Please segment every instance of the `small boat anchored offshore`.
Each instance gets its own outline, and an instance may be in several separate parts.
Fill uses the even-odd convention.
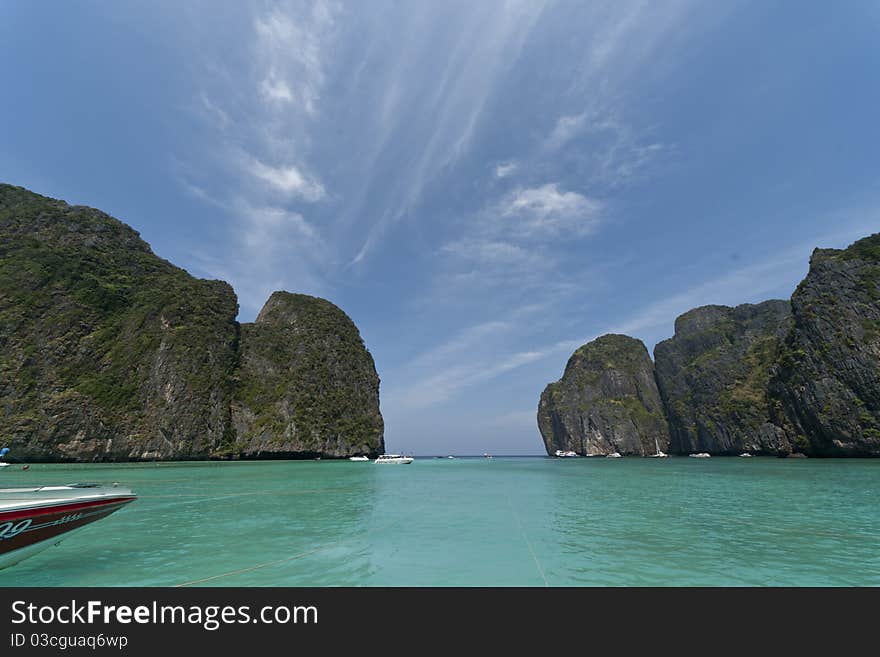
[[[618,451],[617,453],[616,451],[606,455],[606,458],[622,458],[622,456]]]
[[[695,453],[689,454],[689,457],[696,458],[710,458],[711,456],[710,454],[705,452],[700,452],[702,453]]]
[[[129,489],[115,485],[81,484],[76,484],[21,488],[0,488],[0,568],[11,566],[26,558],[60,542],[61,536],[107,516],[135,500],[137,496]]]
[[[348,459],[350,461],[365,462],[370,460],[369,457],[365,456],[353,456]]]
[[[665,453],[660,450],[658,442],[655,436],[655,443],[656,453],[648,456],[651,458],[667,458],[668,454]]]
[[[570,450],[566,451],[560,450],[555,450],[555,457],[566,458],[576,457],[579,455],[575,452]]]
[[[412,463],[414,459],[413,457],[395,454],[383,454],[376,459],[374,463],[377,464],[408,464]]]

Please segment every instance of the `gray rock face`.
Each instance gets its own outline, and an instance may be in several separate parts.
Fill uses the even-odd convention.
[[[608,454],[616,451],[624,455],[647,455],[655,453],[658,446],[663,452],[669,449],[669,438],[661,401],[654,378],[652,363],[643,342],[623,335],[605,335],[581,347],[571,356],[561,380],[547,386],[541,397],[538,412],[538,424],[548,454],[553,455],[556,450],[573,451],[583,456]]]
[[[96,209],[65,204],[9,185],[0,185],[0,409],[4,439],[18,459],[29,460],[120,460],[205,458],[221,445],[230,427],[231,373],[235,363],[237,299],[231,287],[220,281],[200,280],[154,255],[135,230]]]
[[[372,359],[351,319],[331,302],[306,295],[275,291],[253,324],[242,324],[240,358],[233,410],[236,443],[234,451],[245,457],[287,457],[377,455],[384,451],[383,422],[379,409],[379,379]]]
[[[16,459],[34,461],[121,461],[322,455],[335,456],[382,451],[383,443],[376,370],[352,321],[330,302],[300,295],[274,294],[255,323],[239,327],[237,297],[226,282],[199,280],[155,255],[134,229],[97,210],[43,197],[19,187],[0,184],[0,438]]]
[[[784,343],[770,385],[773,416],[792,436],[795,451],[818,456],[880,456],[880,233],[858,241],[845,250],[817,249],[812,255],[809,273],[792,296],[794,326]]]
[[[880,233],[859,240],[845,250],[815,249],[808,273],[789,301],[772,301],[735,307],[707,306],[688,311],[676,320],[674,337],[656,344],[654,372],[669,430],[669,453],[705,452],[722,455],[745,452],[797,456],[880,456]],[[549,454],[558,449],[600,454],[612,450],[606,436],[628,425],[629,418],[609,411],[609,404],[620,404],[621,399],[649,399],[641,392],[634,395],[632,385],[616,385],[631,379],[620,375],[619,355],[611,359],[592,342],[574,354],[562,380],[546,388],[539,405],[539,425]],[[642,382],[651,364],[642,364],[639,370]]]
[[[674,337],[657,344],[654,351],[657,382],[667,412],[672,451],[676,453],[708,452],[714,454],[737,454],[743,452],[774,454],[790,451],[785,433],[771,421],[767,391],[771,368],[775,360],[779,345],[791,326],[790,304],[786,301],[767,301],[757,305],[745,304],[732,308],[724,306],[706,306],[689,311],[676,319]]]

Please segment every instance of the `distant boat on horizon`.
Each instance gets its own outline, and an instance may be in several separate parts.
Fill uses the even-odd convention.
[[[711,456],[710,454],[705,452],[700,452],[702,453],[695,453],[689,454],[689,457],[696,458],[710,458]]]
[[[413,457],[396,454],[383,454],[374,461],[375,464],[408,464],[412,463],[414,459]]]
[[[566,451],[562,450],[555,450],[555,457],[566,458],[576,457],[579,455],[575,452],[570,450]]]

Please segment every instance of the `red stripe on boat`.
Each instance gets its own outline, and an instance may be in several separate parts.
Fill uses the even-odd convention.
[[[0,522],[26,518],[35,518],[40,516],[56,514],[64,514],[108,505],[123,504],[133,501],[138,498],[135,496],[124,496],[120,497],[105,498],[82,502],[55,504],[48,504],[44,506],[37,506],[24,509],[17,509],[13,511],[0,512]]]

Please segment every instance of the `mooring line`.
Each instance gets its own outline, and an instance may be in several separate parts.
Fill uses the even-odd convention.
[[[175,585],[175,587],[184,587],[198,584],[222,578],[245,573],[260,569],[265,567],[295,560],[334,546],[339,543],[316,548],[312,550],[287,557],[282,559],[264,563],[249,567],[203,578]]]
[[[538,571],[541,577],[544,582],[544,586],[549,588],[549,584],[539,560],[528,538],[527,534],[515,509],[509,496],[507,498],[508,504],[515,518],[521,534],[532,557]]]

